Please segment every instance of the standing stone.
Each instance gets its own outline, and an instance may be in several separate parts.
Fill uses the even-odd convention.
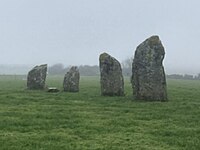
[[[41,90],[45,88],[45,84],[47,71],[47,64],[43,64],[45,65],[36,66],[30,71],[29,71],[27,79],[27,88],[31,90]]]
[[[79,82],[80,76],[78,68],[79,67],[73,66],[65,75],[64,79],[63,84],[64,91],[69,92],[78,92],[79,90]]]
[[[101,77],[100,81],[101,85],[101,94],[104,96],[123,96],[124,94],[124,80],[122,75],[122,71],[120,63],[114,58],[109,55],[110,54],[104,53],[102,54],[101,54],[99,58],[100,66],[100,73]]]
[[[159,101],[166,101],[167,99],[166,79],[163,65],[162,63],[164,58],[165,52],[164,48],[158,36],[152,36],[139,45],[136,50],[132,66],[132,85],[136,100],[137,99],[141,100],[154,101],[152,100]]]

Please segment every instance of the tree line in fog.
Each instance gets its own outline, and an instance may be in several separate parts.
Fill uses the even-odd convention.
[[[98,76],[100,74],[99,71],[99,66],[95,65],[94,66],[84,65],[80,65],[82,66],[78,66],[80,74],[83,76]],[[62,75],[60,74],[64,75],[71,67],[72,66],[64,67],[64,65],[60,63],[57,64],[55,64],[49,67],[48,70],[48,74],[51,75]]]
[[[197,75],[183,74],[185,75],[175,74],[167,75],[167,78],[172,79],[180,79],[193,80],[200,80],[200,73]]]
[[[100,75],[99,66],[97,65],[92,66],[88,65],[81,65],[77,67],[79,67],[79,71],[82,76],[96,76]],[[53,65],[48,68],[48,73],[51,75],[62,75],[66,73],[71,67],[71,66],[66,67],[65,68],[63,64],[59,63]],[[121,62],[122,71],[124,76],[126,76],[131,77],[132,73],[132,64],[133,58],[128,58]],[[196,75],[187,74],[181,75],[183,74],[172,74],[166,75],[167,78],[172,79],[179,79],[196,80],[200,80],[200,73]]]
[[[82,76],[96,76],[100,75],[100,73],[99,66],[97,65],[92,66],[88,65],[79,65],[81,66],[77,66],[79,67],[79,71]],[[62,75],[66,73],[71,67],[71,66],[66,67],[62,64],[60,63],[58,63],[48,67],[48,74],[51,75],[59,75],[63,74]],[[128,59],[126,60],[121,63],[122,67],[122,71],[124,76],[131,76],[132,72],[132,59]]]

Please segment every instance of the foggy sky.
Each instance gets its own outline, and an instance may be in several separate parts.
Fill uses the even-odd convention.
[[[82,64],[97,65],[99,54],[103,52],[107,52],[121,61],[129,57],[133,56],[136,47],[147,38],[153,35],[159,35],[162,42],[165,48],[166,53],[164,63],[167,72],[181,73],[185,72],[200,73],[200,22],[199,18],[200,10],[199,8],[200,4],[199,0],[144,0],[0,0],[0,64],[39,64],[46,63],[50,64],[58,63],[62,63],[66,65],[78,65]]]

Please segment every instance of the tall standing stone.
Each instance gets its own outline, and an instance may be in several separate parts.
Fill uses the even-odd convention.
[[[105,96],[123,96],[124,94],[124,81],[122,73],[121,65],[120,64],[116,59],[112,57],[108,54],[106,53],[102,53],[99,58],[100,66],[100,73],[101,77],[100,81],[101,85],[101,94]]]
[[[155,100],[156,101],[166,101],[167,99],[167,94],[166,79],[163,65],[162,63],[164,58],[165,52],[164,48],[158,36],[152,36],[139,45],[136,50],[132,66],[132,85],[136,100],[137,99],[151,101]]]
[[[45,84],[47,71],[47,64],[43,64],[45,65],[36,66],[30,71],[29,71],[27,79],[27,88],[31,90],[41,90],[45,88]]]
[[[78,67],[74,66],[65,74],[65,75],[64,79],[63,84],[64,91],[69,92],[78,92],[79,90],[79,83],[80,75]]]

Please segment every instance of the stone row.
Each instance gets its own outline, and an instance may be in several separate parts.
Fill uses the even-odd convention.
[[[143,42],[136,48],[134,57],[132,65],[132,75],[131,80],[133,91],[133,95],[136,97],[134,98],[140,100],[155,101],[167,101],[167,87],[165,73],[163,65],[163,60],[165,55],[165,51],[163,46],[158,36],[152,36]],[[106,53],[102,53],[99,58],[100,73],[101,95],[104,96],[124,96],[124,80],[120,63],[113,57]],[[33,89],[45,89],[45,83],[47,71],[47,65],[46,65],[37,66],[32,69],[28,74],[27,83],[27,88],[32,90]],[[64,91],[69,92],[79,92],[79,82],[80,76],[79,72],[78,67],[74,66],[64,75],[63,87]],[[57,90],[52,88],[52,92]]]
[[[29,71],[27,79],[27,89],[32,90],[42,90],[46,88],[45,85],[46,78],[47,72],[47,64],[43,64],[45,65],[36,66],[30,71]],[[79,90],[79,82],[80,76],[78,68],[79,67],[73,66],[65,75],[64,77],[63,86],[64,91],[69,92],[78,92]],[[58,92],[59,90],[55,88],[52,87],[47,90],[50,92]]]

